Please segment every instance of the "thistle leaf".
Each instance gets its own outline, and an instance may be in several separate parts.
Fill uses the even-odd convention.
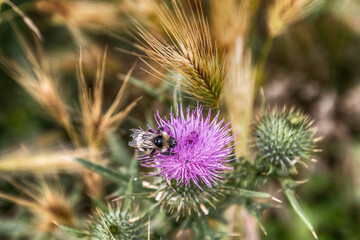
[[[285,194],[290,203],[291,207],[293,208],[296,213],[301,219],[305,224],[312,234],[315,239],[318,239],[317,235],[311,223],[306,216],[298,202],[295,196],[295,194],[294,187],[298,185],[297,183],[290,179],[282,179],[280,180],[282,187],[283,191]]]
[[[158,89],[157,89],[146,82],[141,80],[134,77],[130,77],[128,81],[129,81],[129,83],[141,89],[148,94],[153,97],[159,100],[163,99],[160,97],[161,95]],[[125,77],[125,75],[120,75],[119,77],[120,79],[124,79]]]
[[[267,235],[266,229],[262,223],[261,216],[262,218],[263,212],[263,211],[271,207],[272,206],[263,203],[255,202],[254,203],[253,201],[246,204],[245,205],[246,209],[248,210],[258,223],[259,227],[264,234]]]
[[[128,167],[129,165],[129,161],[126,159],[131,159],[131,157],[128,150],[127,145],[124,140],[120,139],[113,133],[109,132],[106,136],[108,147],[109,145],[111,155],[111,159],[118,163],[123,164],[121,165]]]
[[[117,183],[119,182],[126,183],[129,181],[129,177],[126,175],[120,172],[110,168],[97,164],[94,163],[83,159],[77,158],[76,161],[78,162],[88,169],[112,181]]]
[[[64,225],[59,225],[59,227],[60,229],[68,234],[77,238],[85,238],[90,236],[90,233],[88,231],[80,230],[69,227],[63,226]]]
[[[282,202],[278,199],[274,197],[270,194],[263,192],[254,191],[240,188],[241,189],[237,189],[235,194],[243,197],[250,198],[265,198],[273,200],[280,203]]]

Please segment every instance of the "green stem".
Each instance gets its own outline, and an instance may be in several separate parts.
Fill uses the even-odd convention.
[[[274,38],[270,36],[269,35],[265,42],[261,51],[261,54],[258,63],[257,67],[256,84],[256,89],[260,86],[262,85],[264,76],[264,71],[267,59],[269,55],[271,47],[272,47],[273,40]]]
[[[306,225],[311,232],[314,238],[317,239],[319,239],[318,238],[314,229],[312,225],[305,215],[295,196],[293,188],[290,186],[289,185],[289,180],[287,179],[279,179],[280,183],[281,183],[282,189],[286,196],[292,207],[296,213],[302,220]]]

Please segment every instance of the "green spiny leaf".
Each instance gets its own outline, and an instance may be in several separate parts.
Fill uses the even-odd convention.
[[[126,175],[120,172],[110,168],[97,164],[94,163],[83,159],[77,158],[76,161],[77,161],[85,167],[94,172],[108,179],[117,183],[120,182],[127,183],[129,180],[129,176]]]
[[[266,235],[267,235],[266,229],[265,228],[263,224],[261,219],[263,214],[263,211],[271,207],[272,206],[263,203],[255,202],[252,201],[245,204],[246,209],[253,215],[263,233]]]
[[[77,238],[85,238],[90,236],[90,233],[87,231],[75,229],[73,228],[60,225],[59,226],[60,229],[68,234]]]
[[[108,133],[110,134],[107,134],[107,142],[109,146],[111,155],[114,160],[125,166],[128,166],[129,164],[128,158],[129,159],[131,159],[131,157],[129,153],[127,148],[125,147],[126,143],[120,139],[116,137],[116,135],[112,133]]]
[[[144,81],[138,79],[134,77],[130,77],[129,79],[129,83],[143,90],[148,94],[153,97],[158,99],[161,100],[160,93],[157,89]]]
[[[254,191],[240,188],[236,190],[235,194],[243,197],[252,198],[264,198],[271,199],[277,202],[281,202],[280,200],[267,193],[263,192]]]
[[[305,224],[312,234],[315,239],[319,239],[318,238],[314,229],[311,223],[306,216],[298,202],[295,196],[294,186],[298,185],[292,180],[290,179],[282,179],[280,180],[282,187],[282,188],[286,196],[290,203],[290,204],[296,213],[301,219]]]

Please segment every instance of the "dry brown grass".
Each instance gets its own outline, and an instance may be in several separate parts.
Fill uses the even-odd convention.
[[[101,31],[105,29],[115,29],[121,27],[121,22],[119,19],[119,14],[120,10],[119,5],[108,1],[97,1],[65,0],[38,0],[35,4],[37,11],[49,14],[52,18],[52,22],[59,25],[63,25],[67,27],[77,43],[81,46],[86,46],[90,40],[84,31],[88,30],[95,31]]]
[[[118,127],[129,113],[135,106],[137,102],[140,98],[138,98],[128,105],[121,111],[119,111],[120,107],[123,102],[124,95],[127,84],[133,70],[134,65],[127,74],[123,82],[122,86],[119,90],[114,100],[106,112],[103,112],[103,94],[106,58],[106,50],[101,60],[98,61],[98,66],[92,92],[89,91],[85,78],[83,74],[82,58],[80,55],[79,64],[78,77],[80,109],[82,132],[86,142],[89,147],[97,147],[102,144],[107,133],[113,131],[118,128]]]
[[[228,58],[232,61],[229,70],[229,79],[226,88],[225,101],[226,103],[228,116],[231,121],[234,132],[238,133],[235,140],[239,143],[235,146],[238,156],[244,156],[249,157],[250,150],[249,148],[251,128],[253,113],[256,70],[254,66],[253,66],[251,53],[245,46],[240,37],[235,45],[233,54]]]
[[[2,3],[6,4],[11,7],[11,8],[17,15],[21,17],[23,21],[29,28],[38,38],[40,40],[44,39],[40,31],[33,21],[32,21],[30,17],[26,14],[18,7],[12,1],[8,0],[2,0],[0,3],[0,8],[2,4]],[[5,17],[4,16],[4,12],[1,13],[2,19],[3,19],[9,20]]]
[[[95,79],[92,91],[89,90],[83,73],[82,54],[80,54],[78,69],[78,77],[80,110],[81,134],[84,138],[86,146],[89,148],[89,156],[86,158],[94,162],[98,162],[102,160],[102,148],[107,133],[115,131],[129,113],[135,106],[141,97],[138,98],[128,105],[123,110],[119,110],[122,105],[127,84],[135,65],[130,70],[124,79],[123,83],[114,100],[107,110],[103,113],[103,92],[105,76],[106,56],[106,49],[101,60],[98,58],[98,65]],[[102,189],[101,185],[102,179],[99,175],[91,171],[84,169],[83,176],[88,189],[89,195],[99,197],[102,193]]]
[[[46,179],[43,177],[38,177],[37,183],[21,183],[11,179],[6,179],[24,195],[24,197],[11,195],[0,191],[0,198],[10,201],[25,208],[34,215],[34,222],[37,226],[37,230],[49,232],[54,232],[57,228],[58,224],[69,226],[74,226],[77,221],[72,204],[68,199],[57,177],[52,177],[52,179]]]
[[[119,26],[118,16],[119,10],[116,4],[110,2],[102,1],[82,1],[76,0],[72,1],[64,0],[38,0],[35,4],[38,11],[53,15],[54,20],[60,23],[84,29],[100,30],[105,27],[113,28]]]
[[[36,52],[30,48],[29,44],[19,32],[14,28],[22,47],[27,65],[22,64],[18,61],[6,58],[0,55],[0,62],[5,68],[10,76],[33,97],[34,100],[57,122],[69,132],[71,132],[73,128],[68,110],[68,107],[61,91],[62,88],[59,83],[60,75],[53,66],[43,52],[39,44],[37,44],[37,52]],[[36,40],[35,43],[39,43]]]
[[[46,174],[62,172],[68,172],[75,173],[81,171],[81,166],[74,161],[75,158],[85,158],[88,154],[88,149],[76,149],[76,150],[64,148],[60,148],[37,151],[31,151],[23,148],[3,155],[0,158],[0,172],[5,173],[9,173],[13,174],[20,173],[27,173]]]
[[[259,2],[258,0],[253,1],[249,0],[238,1],[236,0],[229,0],[225,1],[211,0],[211,26],[212,34],[214,35],[217,42],[218,46],[228,52],[232,51],[238,38],[241,37],[245,42],[247,38],[249,30],[252,24],[252,20],[257,10]]]
[[[287,27],[305,17],[311,13],[323,0],[276,0],[269,9],[267,14],[268,18],[268,25],[269,33],[273,38],[280,34],[284,32],[287,28]]]

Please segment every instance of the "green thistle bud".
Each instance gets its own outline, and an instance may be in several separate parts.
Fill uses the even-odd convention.
[[[110,206],[107,210],[103,211],[99,210],[97,215],[93,217],[93,220],[89,226],[89,232],[92,240],[98,240],[132,240],[147,239],[147,233],[144,222],[141,219],[130,216],[129,213],[118,208],[115,209]]]
[[[156,201],[158,206],[162,209],[166,209],[168,213],[176,219],[176,222],[181,217],[200,216],[207,215],[210,209],[215,208],[215,204],[224,196],[225,190],[217,185],[213,187],[202,186],[202,189],[192,183],[187,187],[183,184],[177,184],[175,180],[168,181],[168,183],[166,179],[159,179],[146,187],[158,190],[151,195]]]
[[[290,172],[296,172],[294,165],[298,163],[306,164],[311,158],[314,152],[316,151],[315,146],[317,139],[315,139],[315,129],[311,128],[312,122],[308,117],[299,112],[292,109],[289,112],[284,109],[279,113],[276,109],[271,113],[266,114],[260,118],[255,127],[256,145],[258,149],[258,154],[257,163],[268,168],[270,173],[274,171],[287,174]]]

